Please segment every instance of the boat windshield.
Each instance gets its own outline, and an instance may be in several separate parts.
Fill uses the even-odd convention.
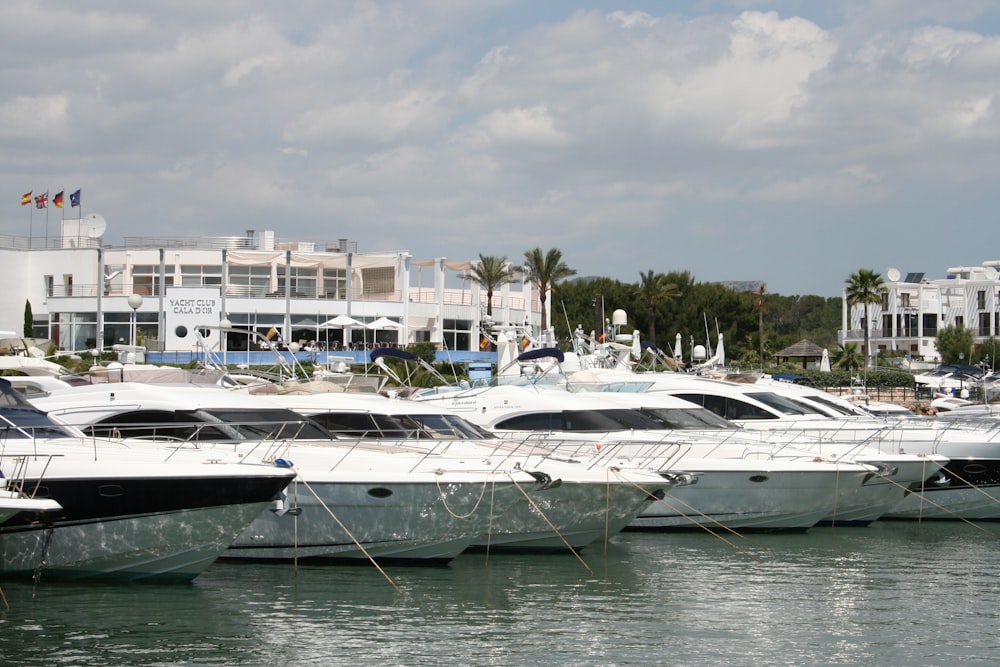
[[[0,409],[0,438],[23,438],[46,439],[73,437],[74,435],[71,430],[56,423],[45,413],[31,408],[26,409],[5,407]]]
[[[748,392],[746,395],[750,398],[754,399],[786,415],[816,415],[827,416],[821,410],[798,403],[776,393],[772,392]]]
[[[663,425],[658,428],[669,429],[685,429],[694,430],[717,429],[736,429],[738,426],[708,410],[703,408],[686,409],[678,408],[658,408],[644,407],[639,410],[645,415]]]

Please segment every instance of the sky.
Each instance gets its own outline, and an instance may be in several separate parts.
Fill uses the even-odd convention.
[[[355,241],[359,252],[408,251],[417,259],[475,260],[479,255],[505,256],[517,265],[530,248],[558,248],[576,273],[638,283],[640,272],[688,271],[696,281],[763,281],[771,294],[839,296],[849,275],[862,268],[944,277],[948,268],[1000,259],[1000,3],[995,0],[679,0],[675,1],[401,0],[268,2],[243,0],[89,0],[4,0],[0,13],[0,235],[54,236],[60,218],[99,214],[107,221],[104,244],[121,245],[127,237],[244,236],[247,229],[272,230],[279,241]],[[22,194],[65,191],[65,209],[21,206]],[[81,207],[69,207],[69,192],[81,190]]]

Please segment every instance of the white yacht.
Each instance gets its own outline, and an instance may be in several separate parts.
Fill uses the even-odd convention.
[[[298,522],[266,514],[237,539],[225,556],[253,558],[308,556],[354,560],[364,555],[343,532],[336,541],[329,534],[337,528],[327,508],[331,508],[371,554],[385,560],[444,560],[473,545],[526,550],[577,549],[620,529],[654,497],[673,483],[661,476],[604,472],[506,449],[494,442],[485,447],[477,441],[483,434],[470,425],[445,443],[421,438],[411,430],[380,439],[362,438],[352,433],[332,434],[284,405],[311,406],[313,413],[329,411],[331,404],[348,400],[351,395],[332,393],[317,396],[253,395],[204,386],[147,385],[127,382],[51,390],[32,399],[39,406],[94,433],[216,441],[214,447],[232,447],[264,458],[294,460],[301,483],[313,491],[326,486],[327,502],[317,503],[300,490],[287,501],[297,508]],[[274,438],[278,429],[282,445],[263,451],[252,443],[259,437]],[[449,550],[431,553],[431,545],[460,527],[461,533],[445,544]],[[380,396],[360,395],[355,398],[390,402]],[[572,504],[559,500],[575,493]]]
[[[293,472],[271,465],[255,464],[228,456],[207,457],[194,451],[175,456],[168,451],[84,437],[76,431],[56,423],[17,394],[6,380],[0,379],[0,427],[3,431],[0,458],[6,494],[31,499],[31,511],[20,511],[0,523],[0,575],[14,577],[173,581],[188,581],[204,571],[273,500],[293,478]],[[22,502],[5,503],[20,509]]]
[[[516,438],[553,449],[561,455],[594,455],[606,465],[631,466],[663,471],[682,470],[697,475],[697,484],[673,488],[664,499],[647,507],[631,526],[636,527],[682,528],[718,524],[743,530],[805,530],[828,517],[836,517],[843,511],[843,521],[860,521],[885,503],[884,494],[864,485],[878,475],[877,467],[846,462],[818,461],[815,456],[785,447],[776,449],[744,437],[741,431],[707,411],[696,409],[682,401],[664,402],[663,398],[648,397],[646,408],[636,401],[636,394],[571,393],[550,388],[505,385],[417,394],[416,400],[435,403],[483,426],[506,440]],[[893,504],[903,493],[893,489]]]
[[[861,446],[881,457],[907,455],[920,457],[908,465],[926,473],[925,480],[882,518],[892,519],[1000,519],[1000,429],[930,418],[881,418],[870,415],[822,391],[782,382],[745,383],[673,373],[624,373],[617,376],[649,383],[648,391],[669,393],[724,416],[749,431],[755,430],[799,444],[830,458],[852,458]],[[892,466],[903,466],[905,461],[898,458]],[[607,382],[615,375],[608,373],[604,377]]]
[[[491,531],[480,536],[474,546],[495,549],[526,551],[578,550],[595,541],[601,541],[621,531],[670,488],[687,483],[691,477],[671,471],[641,470],[621,463],[609,464],[589,456],[571,456],[529,443],[518,444],[499,438],[441,407],[402,399],[359,394],[278,395],[270,399],[309,417],[340,437],[387,442],[403,442],[409,447],[421,447],[443,458],[471,458],[533,471],[545,475],[548,488],[532,494],[526,511],[495,518]]]

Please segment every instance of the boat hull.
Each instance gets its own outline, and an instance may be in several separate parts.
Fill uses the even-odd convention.
[[[25,515],[17,516],[0,527],[0,574],[5,577],[20,577],[170,582],[191,580],[211,564],[289,481],[286,475],[239,478],[191,478],[133,479],[115,478],[72,480],[47,479],[38,488],[64,507],[38,522]],[[32,486],[32,480],[26,480],[26,487]]]

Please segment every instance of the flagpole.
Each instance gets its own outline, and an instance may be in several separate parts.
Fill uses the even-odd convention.
[[[45,195],[46,199],[45,204],[46,215],[45,226],[45,247],[48,248],[49,232],[49,225],[48,227],[49,219],[48,193],[51,190],[47,189]]]
[[[29,208],[29,249],[33,248],[33,216],[34,202],[29,198],[28,206]]]

